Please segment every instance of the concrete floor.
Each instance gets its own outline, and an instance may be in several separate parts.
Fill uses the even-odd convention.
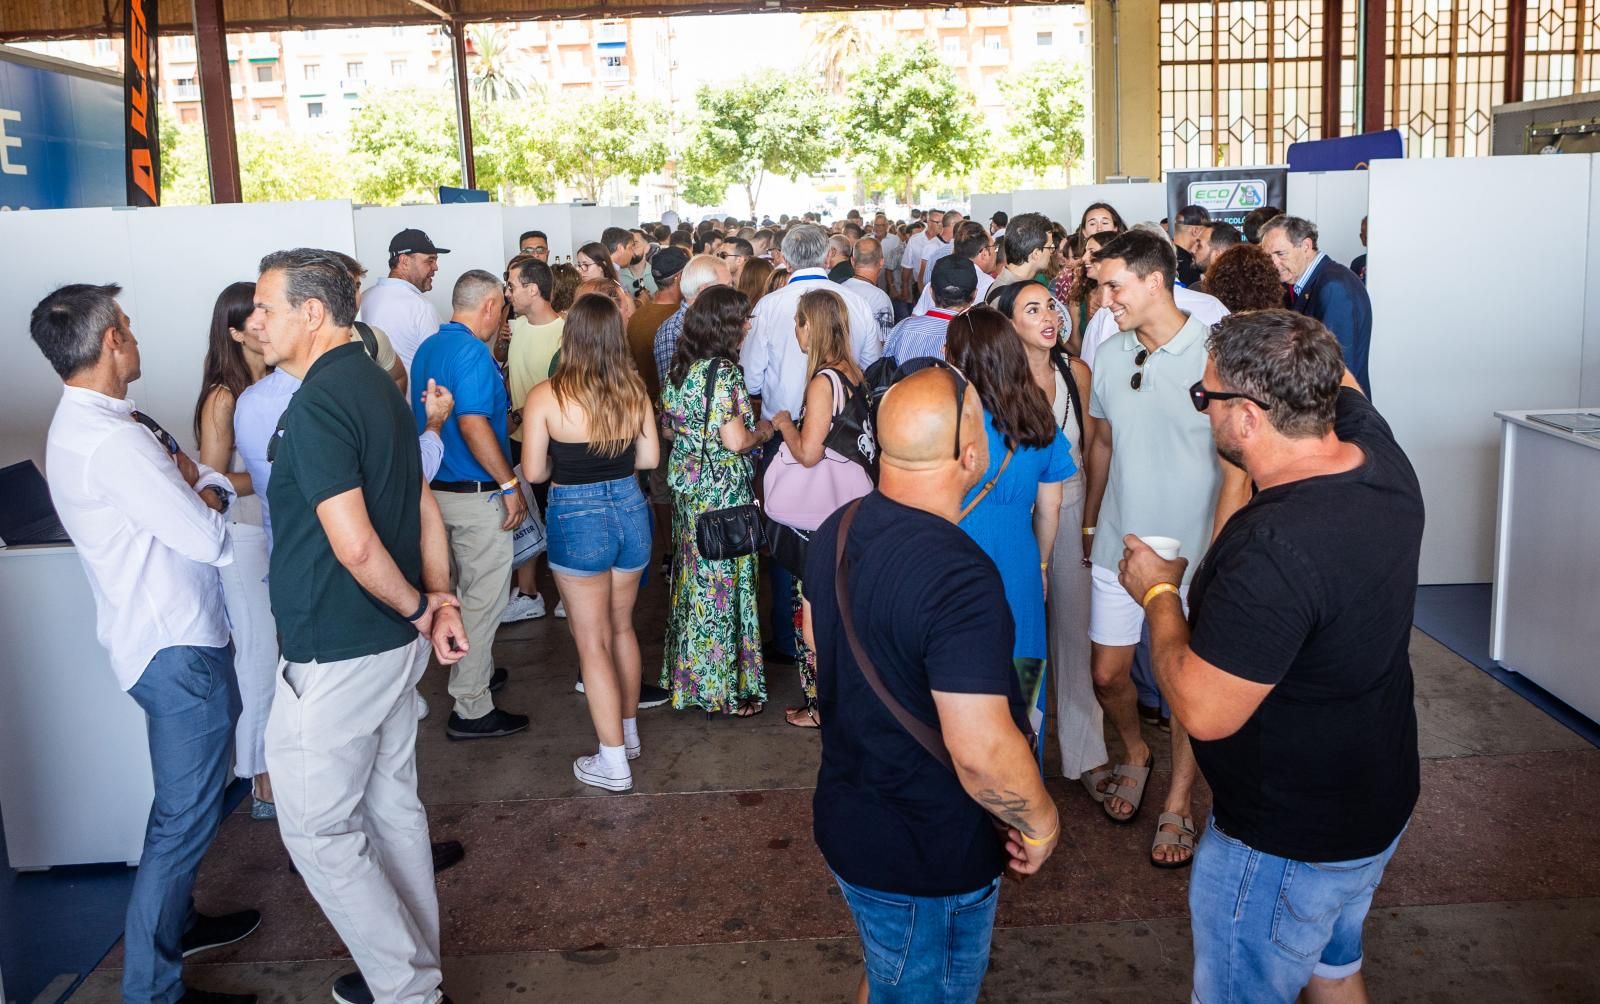
[[[571,776],[571,759],[594,745],[583,697],[572,691],[576,656],[564,622],[549,619],[506,627],[496,641],[497,662],[512,671],[500,705],[534,716],[529,732],[502,740],[452,744],[443,735],[445,673],[431,670],[423,687],[434,709],[419,738],[421,789],[436,838],[462,839],[468,859],[439,878],[447,991],[455,1002],[822,1002],[848,999],[859,974],[859,950],[846,912],[810,839],[817,734],[785,726],[780,709],[799,700],[795,673],[775,666],[768,678],[773,701],[765,715],[742,722],[661,708],[641,714],[644,757],[635,764],[635,792],[616,796],[580,786]],[[1376,998],[1385,1001],[1600,1001],[1600,868],[1592,854],[1600,821],[1600,752],[1423,634],[1412,638],[1423,767],[1423,799],[1376,901],[1367,929],[1367,978]],[[1188,997],[1187,872],[1161,872],[1145,864],[1155,812],[1129,827],[1113,827],[1076,784],[1055,779],[1050,786],[1063,814],[1063,846],[1039,878],[1004,890],[984,999],[992,1001],[1175,1001]],[[351,968],[346,952],[289,867],[274,827],[237,814],[227,820],[203,867],[196,898],[204,911],[259,906],[266,919],[251,939],[192,960],[188,977],[198,987],[259,993],[263,1002],[327,1001],[331,979]],[[639,604],[647,677],[659,666],[663,598],[651,589]],[[118,949],[72,999],[83,1004],[117,1001]],[[1167,777],[1158,771],[1146,800],[1158,805]]]

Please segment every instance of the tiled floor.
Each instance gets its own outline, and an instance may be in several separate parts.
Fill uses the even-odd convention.
[[[468,859],[439,879],[447,989],[455,1001],[649,1002],[839,1001],[851,994],[860,964],[850,922],[809,836],[817,736],[785,726],[780,709],[799,694],[792,669],[771,673],[772,705],[760,718],[737,721],[660,708],[641,715],[645,756],[635,764],[636,792],[614,796],[580,786],[570,775],[571,758],[594,748],[583,697],[572,691],[576,660],[564,622],[548,620],[507,627],[497,642],[498,661],[513,672],[500,704],[534,715],[530,732],[503,740],[451,744],[442,736],[445,674],[432,671],[424,685],[434,709],[419,742],[421,786],[436,836],[463,840]],[[1417,633],[1412,644],[1424,772],[1422,802],[1379,895],[1368,929],[1368,982],[1385,1001],[1592,1001],[1600,998],[1600,867],[1593,854],[1600,816],[1600,752],[1429,638]],[[1076,784],[1051,782],[1066,828],[1061,850],[1039,878],[1004,890],[986,999],[994,1001],[1173,1001],[1188,996],[1187,873],[1160,872],[1145,864],[1154,812],[1132,827],[1111,826]],[[289,868],[274,826],[233,815],[206,860],[197,895],[203,909],[259,905],[267,915],[256,936],[193,962],[190,976],[200,986],[258,992],[264,1002],[325,1001],[332,977],[350,968],[341,944]],[[73,999],[86,1004],[116,1001],[116,951]],[[647,668],[659,665],[660,596],[652,590],[640,607]],[[1158,772],[1149,798],[1159,799],[1166,777]]]

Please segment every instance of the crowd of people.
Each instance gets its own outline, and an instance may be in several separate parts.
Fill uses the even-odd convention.
[[[1237,228],[1189,205],[1168,221],[1129,224],[1104,202],[1064,223],[1033,212],[975,221],[954,210],[794,219],[613,226],[554,265],[547,235],[530,230],[506,264],[460,271],[442,319],[427,296],[445,249],[414,228],[395,234],[376,282],[347,254],[305,247],[273,253],[216,298],[194,414],[196,458],[126,398],[141,369],[138,344],[114,286],[65,285],[34,309],[31,334],[66,385],[47,443],[50,491],[94,585],[100,636],[124,686],[149,714],[156,800],[128,919],[124,998],[131,1002],[254,1000],[184,987],[182,957],[248,936],[260,915],[198,916],[189,891],[220,820],[227,774],[252,781],[252,816],[275,820],[295,867],[358,964],[332,988],[335,1001],[433,1004],[443,998],[434,874],[462,858],[460,845],[432,843],[416,785],[415,735],[429,711],[416,686],[433,660],[449,670],[449,739],[496,739],[527,730],[530,718],[497,703],[510,674],[493,663],[499,626],[550,614],[566,620],[597,744],[572,762],[577,783],[631,791],[643,709],[666,705],[736,718],[764,713],[772,667],[795,667],[805,699],[785,721],[821,733],[814,834],[863,939],[862,1000],[976,1000],[1003,873],[1037,872],[1061,839],[1058,807],[1041,785],[1047,743],[1111,824],[1135,822],[1155,776],[1149,729],[1171,732],[1170,770],[1147,859],[1159,869],[1191,867],[1196,1000],[1360,1000],[1361,919],[1418,794],[1407,641],[1422,517],[1416,479],[1371,402],[1365,255],[1353,271],[1320,252],[1315,223],[1263,208]],[[659,566],[667,607],[662,664],[644,666],[635,620],[642,579]],[[1214,794],[1210,821],[1197,826],[1193,790],[1203,772]]]

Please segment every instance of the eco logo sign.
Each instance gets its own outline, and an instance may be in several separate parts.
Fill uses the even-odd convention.
[[[1248,211],[1258,208],[1266,204],[1267,183],[1262,179],[1223,181],[1195,181],[1188,184],[1188,203],[1201,206],[1213,213]]]

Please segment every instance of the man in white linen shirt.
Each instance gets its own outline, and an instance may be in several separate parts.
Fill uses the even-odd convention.
[[[172,436],[136,409],[126,392],[140,374],[140,352],[128,319],[116,301],[120,286],[73,284],[52,291],[31,313],[30,335],[66,385],[47,436],[46,466],[52,501],[85,569],[95,601],[97,636],[107,650],[118,682],[146,713],[154,792],[146,835],[125,919],[123,1000],[129,1004],[170,1004],[175,1001],[254,1002],[255,995],[206,993],[183,985],[182,958],[197,951],[241,940],[260,924],[254,909],[214,918],[196,914],[191,896],[200,861],[216,834],[231,773],[234,728],[240,706],[218,566],[233,562],[232,543],[223,517],[233,493],[225,477],[185,456]]]
[[[438,312],[424,294],[432,288],[434,276],[438,270],[438,255],[449,253],[449,249],[437,248],[425,232],[417,229],[405,229],[396,234],[389,244],[389,275],[377,281],[363,296],[359,320],[385,331],[409,374],[412,359],[423,340],[435,333],[442,324]]]
[[[889,294],[880,287],[879,281],[884,269],[882,244],[874,237],[863,237],[855,243],[852,259],[853,275],[840,284],[844,288],[855,292],[869,304],[878,322],[881,334],[886,339],[895,322],[895,309]]]
[[[803,410],[807,357],[795,338],[795,316],[799,298],[812,289],[828,289],[839,295],[847,307],[853,356],[863,371],[882,355],[882,335],[872,307],[855,292],[838,284],[818,285],[829,281],[823,263],[829,235],[818,225],[802,225],[791,229],[782,241],[782,252],[792,271],[788,284],[761,298],[753,312],[751,329],[740,354],[749,393],[761,397],[761,417],[770,420],[779,410],[797,414]]]

